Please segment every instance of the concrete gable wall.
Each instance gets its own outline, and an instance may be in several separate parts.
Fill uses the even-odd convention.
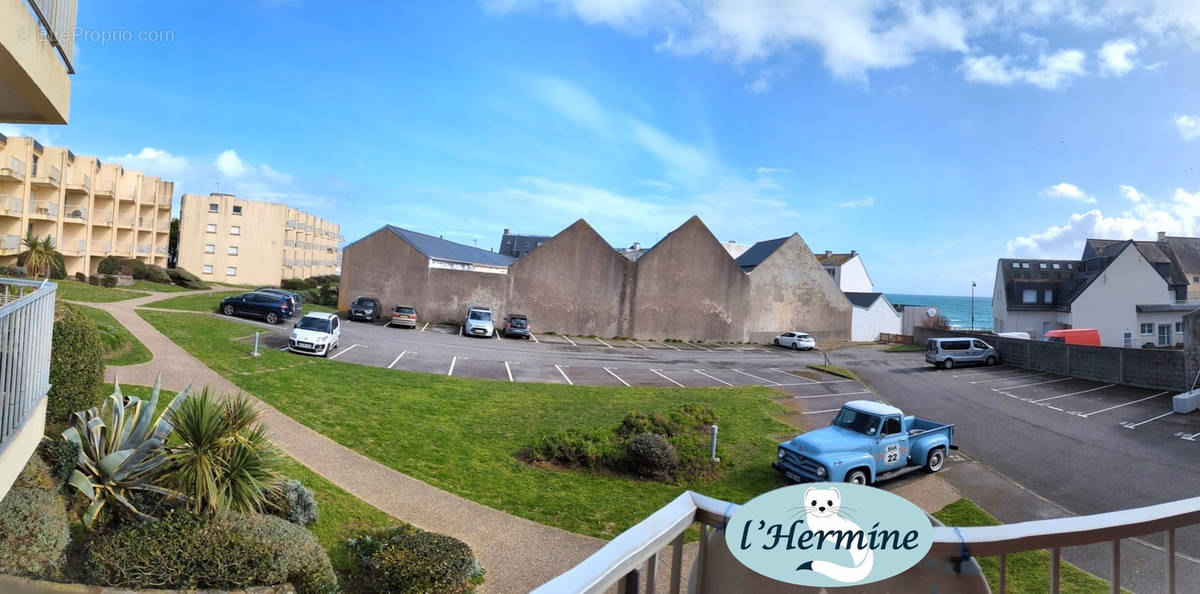
[[[749,304],[746,328],[748,339],[755,342],[763,342],[783,331],[796,330],[812,333],[820,340],[849,340],[851,335],[853,307],[798,234],[794,234],[748,274],[749,286]]]
[[[637,261],[632,304],[632,336],[641,337],[720,341],[745,341],[744,327],[749,295],[749,282],[744,272],[698,217],[693,217],[668,235]]]
[[[510,266],[511,290],[508,301],[510,312],[528,314],[536,331],[551,331],[607,337],[629,335],[627,287],[632,276],[633,263],[618,253],[589,225],[582,218]]]

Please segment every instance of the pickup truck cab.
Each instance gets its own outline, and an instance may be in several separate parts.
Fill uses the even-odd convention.
[[[953,444],[953,426],[905,415],[898,408],[875,401],[858,400],[847,402],[829,426],[802,434],[780,445],[774,467],[789,479],[797,482],[814,481],[844,482],[867,485],[911,467],[923,466],[927,472],[937,472],[943,468],[948,450],[957,448]]]

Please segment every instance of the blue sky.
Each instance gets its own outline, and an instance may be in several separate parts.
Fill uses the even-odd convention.
[[[339,223],[349,241],[388,223],[494,248],[503,229],[549,235],[584,217],[615,246],[653,243],[695,213],[722,239],[748,243],[799,232],[814,251],[860,251],[878,291],[967,295],[972,279],[988,295],[999,256],[1078,258],[1085,236],[1150,239],[1158,232],[1200,234],[1200,98],[1200,8],[1166,0],[1023,0],[938,2],[789,2],[778,0],[491,0],[481,2],[327,3],[276,0],[267,2],[81,2],[70,121],[66,127],[0,126],[4,134],[24,134],[176,180],[176,193],[231,192],[248,198],[284,201]]]

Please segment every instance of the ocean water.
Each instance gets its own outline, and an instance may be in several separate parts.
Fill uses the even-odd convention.
[[[888,302],[894,305],[903,304],[938,306],[953,328],[961,328],[966,329],[971,327],[972,305],[972,300],[970,296],[947,296],[896,294],[885,293]],[[992,331],[992,307],[991,296],[976,294],[974,301],[974,329]]]

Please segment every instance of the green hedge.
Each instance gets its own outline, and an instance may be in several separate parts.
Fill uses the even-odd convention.
[[[61,498],[54,492],[37,488],[13,487],[0,503],[0,573],[23,576],[42,577],[53,571],[61,558],[70,538],[70,529],[67,511]]]
[[[177,267],[175,268],[167,269],[166,272],[173,283],[186,288],[200,290],[210,288],[193,274],[182,268]]]
[[[68,421],[72,413],[90,408],[100,403],[104,369],[103,360],[103,347],[97,327],[87,315],[65,303],[57,303],[55,312],[50,363],[50,378],[51,388],[48,395],[47,412],[48,420],[55,423],[64,423]]]
[[[365,532],[349,540],[349,547],[353,565],[354,589],[369,592],[406,594],[413,593],[456,593],[473,591],[475,585],[482,582],[484,571],[475,559],[471,549],[464,543],[451,537],[404,526],[381,531]]]

